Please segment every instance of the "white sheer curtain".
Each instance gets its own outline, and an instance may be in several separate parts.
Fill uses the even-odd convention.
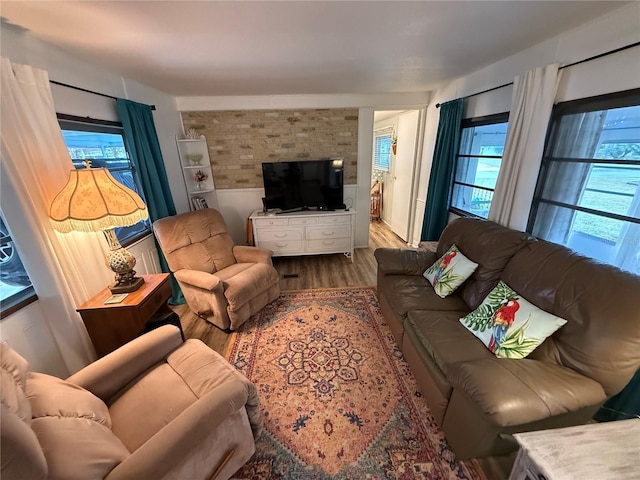
[[[593,158],[600,139],[606,116],[607,111],[596,111],[564,116],[558,127],[554,150],[550,154],[556,158],[580,158],[589,159]],[[554,161],[550,164],[542,197],[572,205],[578,205],[582,196],[591,171],[591,163],[563,162]],[[568,242],[575,215],[575,210],[558,207],[552,205],[540,203],[532,233],[539,238],[566,245]]]
[[[48,216],[50,202],[58,191],[66,184],[72,166],[57,120],[47,72],[24,65],[12,64],[8,58],[1,58],[2,124],[2,173],[8,177],[18,194],[18,201],[22,206],[27,224],[43,260],[37,267],[48,281],[42,281],[37,272],[29,271],[50,327],[69,372],[75,372],[96,357],[83,323],[75,308],[107,285],[113,277],[104,264],[106,246],[100,234],[77,233],[61,234],[52,229]]]
[[[529,211],[534,192],[542,157],[547,127],[557,90],[560,77],[557,64],[552,64],[545,67],[537,68],[515,78],[509,118],[509,124],[502,162],[488,218],[498,223],[521,231],[526,228]]]

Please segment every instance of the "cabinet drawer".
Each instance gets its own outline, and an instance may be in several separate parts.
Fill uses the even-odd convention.
[[[166,281],[151,295],[139,306],[138,312],[139,312],[138,316],[142,325],[144,325],[161,306],[166,305],[167,300],[171,297],[172,293],[170,281]]]
[[[351,215],[343,215],[339,216],[318,217],[318,224],[328,225],[337,224],[351,224]]]
[[[290,218],[289,220],[288,218],[289,224],[290,225],[302,225],[300,226],[309,225],[315,225],[319,222],[317,218]]]
[[[261,218],[253,219],[254,224],[256,227],[275,226],[284,226],[288,225],[288,218],[277,218],[269,217],[267,218]]]
[[[302,240],[284,240],[280,241],[270,241],[260,242],[259,246],[273,251],[275,255],[281,254],[300,253],[304,251],[303,245],[304,245]]]
[[[327,225],[323,226],[309,227],[307,229],[307,240],[317,240],[337,238],[350,238],[350,225]]]
[[[349,238],[333,238],[329,239],[325,239],[309,240],[307,243],[307,250],[310,252],[320,253],[321,252],[333,253],[340,252],[346,252],[351,250],[351,243]]]
[[[303,234],[302,236],[303,229],[271,229],[265,230],[261,229],[258,233],[258,236],[261,243],[265,241],[277,241],[275,242],[283,241],[302,240]]]

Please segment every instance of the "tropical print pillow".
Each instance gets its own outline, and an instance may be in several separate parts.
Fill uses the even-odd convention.
[[[549,336],[565,324],[566,320],[546,312],[531,304],[501,280],[496,287],[490,292],[477,309],[460,319],[461,323],[485,344],[497,357],[519,359],[526,357]]]
[[[461,253],[454,243],[446,253],[425,271],[423,275],[431,284],[434,288],[435,293],[440,297],[444,298],[454,292],[477,268],[478,264],[471,261]]]

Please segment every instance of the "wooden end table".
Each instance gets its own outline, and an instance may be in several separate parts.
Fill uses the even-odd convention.
[[[81,316],[98,356],[102,357],[135,338],[143,332],[147,323],[155,316],[165,313],[172,313],[167,303],[172,294],[171,286],[168,273],[141,275],[145,282],[137,291],[129,293],[122,303],[110,304],[104,303],[112,294],[107,287],[76,309]]]

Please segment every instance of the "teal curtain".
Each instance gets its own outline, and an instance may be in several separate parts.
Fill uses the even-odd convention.
[[[421,237],[421,241],[437,241],[448,222],[448,212],[455,162],[459,147],[462,116],[463,110],[463,99],[458,99],[441,104],[439,121],[427,196]]]
[[[624,389],[618,394],[606,401],[602,407],[594,414],[594,419],[600,421],[612,421],[640,417],[640,370],[638,370],[634,376]]]
[[[150,218],[152,222],[165,217],[175,215],[176,211],[170,190],[155,126],[151,106],[123,99],[117,99],[116,104],[118,115],[123,125],[125,138],[132,162],[140,179]],[[172,297],[169,302],[174,305],[184,304],[185,300],[181,290],[172,274],[171,275]],[[156,241],[160,264],[163,272],[171,273],[167,263],[161,250]]]

